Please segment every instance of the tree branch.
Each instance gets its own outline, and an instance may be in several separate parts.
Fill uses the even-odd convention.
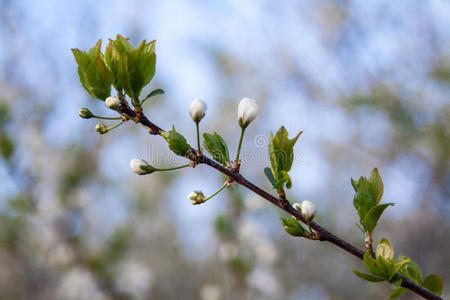
[[[288,213],[305,224],[307,224],[300,212],[293,207],[288,201],[282,202],[277,198],[268,193],[243,177],[239,172],[235,172],[222,166],[222,165],[211,159],[205,156],[195,156],[195,164],[204,164],[209,166],[229,177],[235,182],[247,188]],[[319,234],[319,240],[329,242],[360,259],[363,259],[364,251],[361,250],[341,239],[318,224],[311,221],[310,226]],[[159,135],[162,129],[148,119],[143,113],[138,115],[129,107],[127,103],[121,101],[120,113],[149,128],[149,133],[153,135]],[[400,274],[398,274],[402,280],[401,286],[412,291],[426,299],[439,300],[443,300],[443,299],[409,280]],[[121,98],[120,93],[118,98]]]

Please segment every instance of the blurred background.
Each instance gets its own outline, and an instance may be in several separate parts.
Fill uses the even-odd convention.
[[[173,124],[195,145],[195,127],[188,113],[190,102],[197,97],[208,103],[207,115],[200,125],[203,130],[220,132],[235,152],[240,131],[236,118],[237,105],[242,96],[257,99],[261,113],[248,129],[244,142],[242,174],[268,191],[272,190],[262,171],[269,163],[267,152],[268,133],[284,125],[293,137],[300,129],[304,131],[295,148],[295,160],[291,174],[294,184],[287,197],[293,202],[308,199],[318,206],[318,223],[362,249],[364,237],[355,225],[358,219],[352,205],[351,177],[368,176],[373,167],[378,167],[385,184],[384,202],[397,203],[384,214],[373,239],[389,238],[396,252],[417,260],[425,276],[434,273],[441,275],[447,285],[450,279],[450,176],[449,167],[450,115],[450,1],[235,1],[112,1],[0,0],[0,299],[386,299],[391,290],[388,284],[366,283],[352,274],[351,268],[364,269],[360,261],[331,245],[287,236],[278,220],[283,213],[242,187],[229,189],[201,206],[191,206],[186,196],[194,189],[209,195],[222,185],[224,177],[206,166],[138,177],[128,169],[130,158],[143,158],[158,167],[177,166],[185,161],[170,154],[165,142],[129,122],[101,137],[94,130],[97,121],[78,118],[78,108],[87,107],[98,115],[113,116],[101,101],[90,99],[80,84],[70,48],[89,49],[101,37],[103,45],[120,33],[136,45],[143,39],[156,40],[157,73],[144,93],[162,87],[167,93],[146,103],[145,112],[157,125],[167,129]],[[419,299],[408,292],[401,299]],[[450,296],[448,286],[443,298]]]

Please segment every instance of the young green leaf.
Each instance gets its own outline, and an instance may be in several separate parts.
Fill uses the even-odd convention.
[[[355,191],[356,193],[357,191],[357,181],[352,178],[351,179],[351,184]]]
[[[403,267],[399,272],[408,279],[417,284],[420,285],[422,284],[422,280],[423,276],[420,268],[417,264],[417,263],[411,260],[408,264]]]
[[[378,268],[376,261],[371,255],[372,254],[368,251],[364,253],[363,259],[364,265],[366,269],[367,270],[372,274],[379,277],[385,277],[384,272],[381,271],[380,268]]]
[[[376,264],[379,269],[383,275],[386,279],[387,280],[391,280],[394,267],[393,265],[393,261],[386,259],[385,258],[381,256],[377,256],[376,259]]]
[[[135,48],[129,43],[128,39],[121,36],[122,35],[117,35],[115,40],[110,40],[105,50],[105,61],[108,67],[114,75],[115,79],[113,83],[114,87],[118,90],[122,90],[122,88],[119,81],[119,77],[118,62],[120,58],[125,52],[133,50]]]
[[[295,144],[302,132],[299,132],[293,139],[289,139],[287,130],[282,126],[277,132],[274,137],[272,132],[270,133],[268,146],[269,156],[271,164],[272,174],[276,182],[275,188],[280,189],[285,183],[287,188],[291,188],[292,183],[288,174],[292,166],[294,154],[293,152],[293,148]]]
[[[352,268],[353,273],[359,277],[367,281],[374,282],[381,282],[387,280],[384,278],[373,275],[366,274],[358,271],[359,270],[353,269]]]
[[[374,168],[369,179],[370,184],[371,184],[374,195],[376,200],[376,204],[379,204],[382,198],[384,190],[384,186],[382,180],[380,176],[377,168]]]
[[[409,263],[411,262],[411,259],[405,256],[401,255],[400,254],[399,258],[394,261],[394,266],[392,270],[390,275],[391,278],[404,267]]]
[[[123,88],[125,92],[128,96],[136,101],[138,98],[143,87],[148,84],[154,75],[155,71],[156,56],[154,52],[155,46],[155,41],[147,43],[145,40],[135,49],[129,50],[120,55],[117,66],[118,85]]]
[[[212,155],[213,159],[217,161],[223,165],[226,166],[228,161],[229,161],[229,153],[228,148],[225,142],[221,136],[215,132],[214,134],[205,133],[203,134],[204,142],[204,146],[207,151]]]
[[[387,203],[385,204],[380,204],[373,207],[368,211],[365,217],[364,221],[364,225],[367,232],[372,233],[376,226],[378,221],[385,209],[389,206],[394,206],[394,203]]]
[[[97,56],[94,60],[89,66],[86,73],[86,80],[90,88],[92,95],[96,98],[104,101],[108,97],[111,95],[111,86],[114,79],[113,74],[109,71],[104,62],[101,58]]]
[[[388,240],[383,238],[378,245],[376,249],[376,258],[381,257],[385,260],[390,262],[394,260],[394,251],[391,245]]]
[[[392,299],[400,296],[407,291],[409,290],[403,287],[399,287],[401,288],[398,288],[393,292],[389,295],[389,299]]]
[[[266,167],[264,170],[264,173],[274,188],[276,184],[276,182],[274,176],[273,176],[271,168]]]
[[[304,236],[305,230],[299,222],[299,221],[293,218],[289,218],[287,219],[280,217],[280,220],[286,232],[293,236],[300,237]]]
[[[163,89],[156,89],[154,90],[145,97],[141,102],[142,103],[143,103],[150,98],[155,96],[160,95],[165,93]]]
[[[357,211],[360,218],[360,222],[367,231],[365,224],[365,218],[369,210],[376,205],[376,200],[373,193],[371,185],[368,180],[364,177],[360,177],[360,178],[356,184],[356,192],[354,196],[353,203],[354,206]]]
[[[437,295],[441,295],[443,290],[443,282],[442,278],[438,275],[437,274],[434,274],[427,276],[423,282],[423,286],[431,292]]]
[[[173,151],[176,155],[185,156],[188,154],[191,148],[184,137],[184,136],[177,132],[174,126],[172,126],[172,130],[171,130],[167,132],[161,131],[161,135],[168,143],[169,149]]]
[[[101,51],[101,40],[99,40],[96,45],[87,52],[76,49],[72,49],[73,54],[78,66],[78,72],[81,84],[86,91],[93,97],[104,101],[111,93],[111,85],[114,80],[114,76],[106,66]]]

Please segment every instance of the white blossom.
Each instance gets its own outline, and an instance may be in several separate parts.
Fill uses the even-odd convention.
[[[301,202],[301,212],[306,221],[310,221],[313,219],[316,213],[316,209],[314,204],[310,201],[306,200]]]
[[[105,102],[105,106],[106,106],[111,109],[115,110],[115,109],[119,108],[120,104],[119,100],[115,97],[113,96],[109,96],[111,97],[106,98]]]
[[[246,128],[256,117],[258,114],[259,110],[255,100],[248,98],[243,98],[240,102],[238,108],[238,120],[239,124],[242,128]]]
[[[194,122],[198,123],[204,117],[207,107],[206,103],[199,99],[197,99],[193,101],[190,106],[190,115]]]

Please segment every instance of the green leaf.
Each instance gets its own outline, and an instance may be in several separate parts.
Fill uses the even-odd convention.
[[[377,205],[371,208],[367,213],[364,220],[364,225],[367,232],[372,233],[376,226],[378,221],[385,209],[389,206],[394,206],[394,203],[385,203],[387,204],[383,204]]]
[[[437,274],[434,274],[427,276],[423,282],[423,286],[431,292],[437,295],[442,295],[443,289],[443,282],[442,278],[438,275]]]
[[[389,299],[392,299],[400,296],[407,291],[409,290],[403,287],[401,287],[397,289],[389,295]]]
[[[90,65],[87,70],[86,75],[86,79],[87,83],[90,87],[90,91],[95,98],[105,101],[104,100],[111,95],[111,86],[114,79],[113,75],[107,68],[104,62],[100,57],[96,57]]]
[[[133,50],[135,48],[128,42],[129,38],[125,38],[118,34],[115,41],[110,39],[105,51],[105,61],[108,67],[114,75],[115,79],[113,83],[114,87],[118,90],[122,90],[122,88],[119,81],[119,77],[118,62],[121,56],[126,52]]]
[[[221,136],[215,132],[214,134],[205,133],[203,134],[204,142],[204,146],[207,151],[212,155],[213,159],[225,166],[227,166],[227,162],[229,161],[229,153],[228,148],[225,142]]]
[[[411,262],[411,259],[405,256],[401,255],[400,254],[399,258],[394,261],[394,267],[392,271],[391,272],[391,276],[389,277],[394,278],[392,277],[409,263]]]
[[[377,246],[376,251],[376,257],[382,257],[384,260],[389,261],[389,262],[394,260],[394,251],[391,245],[388,240],[383,238]]]
[[[285,183],[288,189],[293,185],[288,174],[292,166],[294,156],[293,149],[295,144],[302,132],[299,132],[293,139],[289,139],[287,130],[282,126],[275,135],[271,132],[269,136],[269,142],[268,149],[271,166],[272,174],[275,180],[276,184],[274,185],[277,189],[281,189]]]
[[[384,278],[373,275],[366,274],[358,271],[359,270],[353,269],[352,268],[353,273],[359,277],[367,281],[374,282],[381,282],[386,280]]]
[[[387,239],[382,239],[380,243],[378,245],[376,251],[376,264],[379,269],[383,275],[384,276],[388,279],[390,280],[395,273],[394,270],[394,252],[391,245],[390,244]]]
[[[417,263],[411,260],[411,261],[402,268],[399,272],[408,279],[415,283],[419,285],[421,285],[423,276],[420,268]]]
[[[88,53],[80,50],[78,49],[72,49],[72,52],[76,61],[78,65],[77,71],[79,76],[80,81],[83,87],[88,93],[90,96],[95,97],[87,80],[87,70],[92,61]]]
[[[117,63],[117,73],[118,85],[123,88],[126,94],[135,101],[138,101],[138,98],[143,87],[147,85],[153,77],[155,72],[156,56],[154,52],[155,48],[155,41],[147,43],[145,40],[138,46],[138,48],[126,51],[119,56]]]
[[[370,252],[368,251],[366,251],[363,257],[363,260],[365,268],[372,274],[379,277],[383,277],[384,279],[385,275],[384,272],[381,271],[378,267],[376,263],[376,260],[372,257]]]
[[[376,204],[379,204],[382,198],[384,191],[384,186],[382,180],[380,176],[377,168],[374,168],[369,179],[370,184],[371,184],[374,195],[376,200]]]
[[[156,89],[154,90],[145,97],[141,102],[141,104],[143,103],[150,98],[155,96],[160,95],[165,93],[163,89]]]
[[[171,130],[167,132],[161,131],[160,133],[163,137],[168,143],[169,149],[173,151],[176,155],[185,156],[190,152],[191,148],[184,137],[184,136],[177,132],[173,124],[172,129],[172,130]]]
[[[357,181],[352,178],[351,179],[351,184],[355,191],[356,193],[357,191]]]
[[[264,170],[264,173],[274,188],[276,184],[276,182],[274,176],[273,176],[271,168],[266,167]]]
[[[280,220],[283,226],[284,230],[288,233],[293,236],[300,237],[304,236],[305,230],[299,222],[299,221],[293,218],[289,218],[287,219],[280,217]]]
[[[114,74],[106,67],[101,50],[101,40],[99,40],[96,45],[87,52],[82,51],[78,49],[72,49],[73,54],[78,65],[78,74],[83,87],[92,97],[104,100],[111,94],[111,85],[114,80]]]
[[[354,196],[353,203],[354,206],[357,211],[360,218],[360,222],[363,227],[366,228],[365,223],[365,218],[369,210],[377,204],[373,192],[371,185],[368,180],[364,177],[360,177],[357,183],[355,188],[356,192]]]

